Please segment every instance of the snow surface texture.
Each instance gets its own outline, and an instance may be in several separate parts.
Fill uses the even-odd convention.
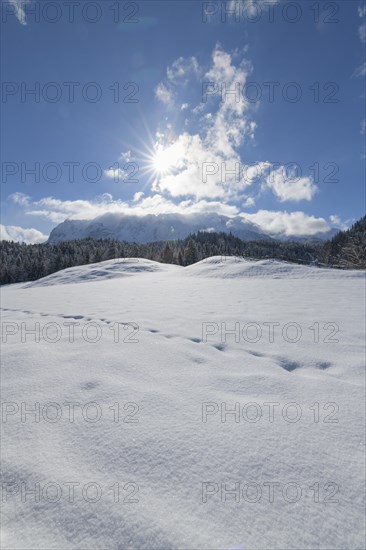
[[[3,332],[13,332],[2,345],[3,463],[2,546],[6,549],[278,549],[363,549],[365,544],[363,482],[364,474],[364,274],[360,272],[316,269],[273,261],[252,262],[230,258],[213,258],[186,268],[135,259],[111,261],[68,269],[31,284],[10,285],[2,289]],[[301,337],[294,343],[294,326],[281,334],[288,322],[300,325]],[[23,410],[32,408],[40,403],[40,420]],[[40,326],[40,343],[24,329],[34,329]],[[40,487],[38,503],[34,494],[22,492],[22,484],[28,491]],[[273,343],[266,323],[276,323]],[[223,330],[233,330],[239,322],[240,338]],[[267,403],[276,403],[271,423]],[[57,342],[50,343],[58,326],[61,332]],[[117,343],[114,323],[122,323]],[[237,404],[241,414],[225,414]],[[254,322],[263,332],[257,342]],[[74,422],[66,404],[74,404]],[[98,326],[101,338],[91,343]],[[67,328],[75,322],[73,340]],[[69,495],[74,482],[74,499]]]

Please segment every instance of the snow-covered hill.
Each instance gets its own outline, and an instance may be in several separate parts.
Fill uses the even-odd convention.
[[[334,279],[338,280],[342,279],[359,278],[364,279],[365,273],[359,270],[353,270],[343,271],[338,269],[320,268],[313,266],[303,265],[271,259],[259,260],[251,260],[240,257],[218,256],[214,256],[186,267],[182,273],[191,276],[222,278],[245,278],[250,277],[272,279],[302,279],[306,278],[321,279]]]
[[[61,271],[34,283],[10,285],[1,289],[3,343],[2,347],[3,455],[2,547],[8,549],[201,549],[360,549],[364,546],[364,305],[364,272],[325,270],[272,261],[255,262],[215,257],[186,268],[137,259],[104,262]]]
[[[167,273],[182,269],[180,266],[161,263],[145,259],[137,258],[118,258],[113,260],[109,260],[97,263],[73,267],[65,269],[27,284],[24,286],[29,287],[47,286],[63,284],[74,284],[80,282],[95,281],[100,281],[108,279],[156,272]]]
[[[184,268],[173,264],[166,264],[142,258],[118,258],[101,262],[68,268],[23,285],[27,288],[65,284],[73,284],[81,282],[96,281],[129,276],[140,274],[161,273],[184,276],[224,278],[245,278],[249,277],[273,279],[302,279],[306,278],[321,279],[342,279],[359,278],[364,279],[364,272],[359,270],[350,270],[344,271],[335,269],[314,267],[269,259],[265,260],[251,260],[240,257],[220,256],[214,256]]]
[[[202,231],[231,232],[236,236],[245,240],[262,239],[271,239],[258,226],[239,217],[231,218],[214,213],[203,213],[186,215],[178,214],[166,214],[139,216],[129,216],[121,214],[113,214],[109,213],[91,220],[67,220],[60,224],[51,231],[49,242],[54,243],[66,240],[81,239],[89,237],[98,238],[113,238],[130,242],[143,243],[164,240],[172,240],[186,237],[191,233]]]

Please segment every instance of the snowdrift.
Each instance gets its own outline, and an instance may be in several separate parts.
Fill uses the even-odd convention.
[[[121,258],[97,263],[78,266],[61,270],[48,276],[27,284],[26,287],[30,287],[47,286],[63,284],[71,284],[99,280],[104,280],[129,276],[139,274],[154,273],[159,272],[164,273],[173,272],[180,269],[178,266],[161,263],[145,259],[135,258]]]
[[[250,260],[238,257],[226,256],[214,256],[194,264],[185,268],[184,274],[192,276],[227,278],[244,278],[248,277],[278,279],[279,278],[283,279],[290,278],[295,279],[312,278],[319,279],[324,278],[328,279],[351,278],[365,278],[365,272],[358,270],[346,270],[321,268],[305,265],[301,265],[272,259],[258,260]]]
[[[154,273],[199,277],[220,278],[246,278],[293,279],[336,279],[365,278],[365,272],[358,270],[347,270],[320,268],[269,259],[265,260],[250,260],[237,257],[225,256],[214,256],[186,267],[161,263],[147,259],[135,258],[123,258],[67,268],[40,279],[24,285],[29,288],[65,284],[71,284],[126,277],[134,275]]]

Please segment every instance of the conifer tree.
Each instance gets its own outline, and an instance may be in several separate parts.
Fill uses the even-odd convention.
[[[162,255],[162,262],[170,264],[173,263],[173,253],[169,245],[169,242],[166,242]]]

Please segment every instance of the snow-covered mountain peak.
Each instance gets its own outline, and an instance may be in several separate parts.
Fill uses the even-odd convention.
[[[186,214],[161,214],[155,215],[149,214],[144,216],[128,215],[116,213],[108,213],[91,220],[66,220],[53,229],[49,238],[49,243],[55,243],[67,240],[80,239],[91,237],[96,238],[111,238],[130,242],[143,243],[165,240],[183,239],[192,233],[202,231],[231,233],[244,240],[271,239],[257,225],[238,216],[231,218],[211,212],[206,213]]]

